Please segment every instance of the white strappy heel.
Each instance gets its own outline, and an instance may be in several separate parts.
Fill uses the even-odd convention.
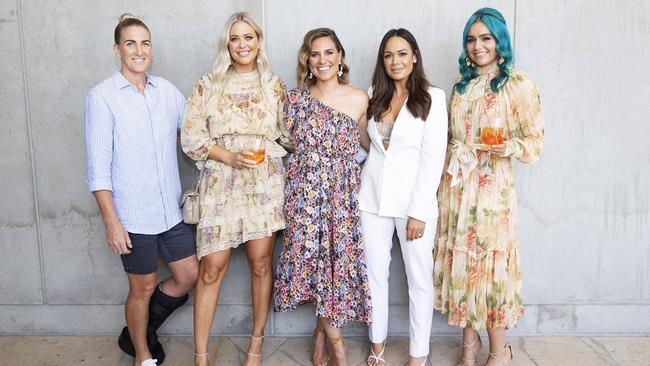
[[[386,347],[386,343],[384,341],[382,351],[377,355],[375,354],[373,349],[372,346],[370,347],[371,355],[369,355],[369,359],[371,359],[374,361],[373,365],[380,365],[380,362],[382,362],[384,366],[386,363],[385,359],[382,357],[384,353]]]

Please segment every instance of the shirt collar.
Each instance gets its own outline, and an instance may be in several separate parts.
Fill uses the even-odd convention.
[[[113,79],[118,88],[121,89],[133,85],[126,79],[122,73],[118,70],[117,72],[116,70],[113,76]],[[150,74],[146,73],[145,75],[146,75],[147,84],[152,86],[155,87],[157,86],[155,82]]]

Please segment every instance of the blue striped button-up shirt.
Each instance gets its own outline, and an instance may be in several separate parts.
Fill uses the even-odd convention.
[[[86,97],[85,118],[85,135],[87,154],[87,181],[90,191],[107,190],[112,191],[113,202],[121,223],[129,233],[157,234],[168,230],[180,222],[182,215],[179,205],[181,190],[177,158],[177,133],[182,123],[185,104],[185,98],[174,85],[162,78],[147,75],[147,82],[143,95],[118,71],[94,87]]]

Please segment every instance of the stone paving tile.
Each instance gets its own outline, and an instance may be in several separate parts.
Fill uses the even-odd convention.
[[[523,355],[515,354],[516,360],[523,360],[526,356],[536,365],[546,365],[550,366],[563,365],[569,366],[574,365],[603,366],[615,365],[611,359],[604,357],[584,342],[578,337],[530,337],[523,339],[523,344],[519,345],[518,349],[523,351]]]
[[[311,365],[311,356],[312,344],[311,337],[301,337],[297,338],[288,338],[281,348],[278,353],[282,353],[286,357],[290,359],[292,363],[286,363],[286,365]]]
[[[626,366],[631,366],[650,365],[650,337],[589,337],[581,339],[586,343],[592,346],[597,352],[606,354],[610,358],[616,361],[615,365]]]
[[[264,341],[262,354],[264,355],[264,359],[265,361],[277,352],[280,347],[286,342],[287,338],[265,337]],[[231,337],[230,339],[232,343],[236,346],[240,355],[242,362],[244,361],[249,342],[249,337]]]
[[[17,366],[46,365],[57,366],[80,365],[115,365],[121,355],[115,352],[116,344],[116,337],[0,337],[0,365]],[[124,358],[133,359],[124,354]],[[105,346],[110,341],[111,347]]]
[[[462,344],[460,336],[458,337],[435,337],[431,339],[430,356],[429,361],[433,365],[456,365],[459,359],[460,351]],[[402,337],[398,340],[404,344],[403,350],[399,350],[398,354],[404,359],[400,363],[390,363],[396,365],[403,365],[408,360],[408,356],[409,345],[408,338]],[[480,360],[487,358],[487,353],[484,358],[482,354],[477,358]],[[478,365],[483,365],[479,361]]]
[[[510,337],[515,357],[510,366],[627,366],[650,365],[650,337]],[[102,365],[133,366],[133,358],[122,353],[117,347],[115,337],[6,337],[0,337],[0,366],[67,366],[74,365],[87,366]],[[284,338],[267,337],[264,346],[264,366],[311,366],[311,337]],[[242,337],[211,337],[209,346],[211,366],[239,366],[244,360],[249,338]],[[173,366],[191,366],[194,346],[192,337],[161,337],[167,356],[164,365]],[[461,346],[460,337],[433,337],[431,341],[430,365],[441,366],[453,366],[457,362]],[[407,337],[389,337],[385,355],[388,365],[402,366],[406,364],[409,346]],[[363,337],[347,337],[349,366],[364,366],[369,351],[367,339]],[[483,365],[487,357],[487,335],[482,335],[484,346],[478,357],[478,365]]]

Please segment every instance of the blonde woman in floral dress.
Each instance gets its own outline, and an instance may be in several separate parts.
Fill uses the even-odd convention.
[[[462,361],[458,365],[469,366],[475,364],[477,355],[482,346],[478,331],[487,329],[489,340],[489,356],[486,365],[509,365],[512,358],[512,351],[506,340],[505,334],[523,315],[521,284],[516,198],[512,162],[513,158],[525,163],[534,163],[541,154],[543,139],[542,111],[538,92],[533,82],[527,74],[512,69],[513,57],[508,30],[501,14],[492,8],[483,8],[474,13],[467,22],[463,36],[464,51],[459,59],[461,78],[455,85],[450,105],[450,139],[445,170],[438,194],[440,215],[434,258],[435,308],[447,314],[449,324],[464,328]],[[503,136],[487,136],[490,127],[496,127],[500,122],[503,126]]]
[[[253,327],[245,365],[260,365],[262,360],[262,344],[272,291],[272,256],[275,232],[284,228],[283,205],[284,170],[281,158],[287,153],[275,140],[284,138],[279,120],[286,92],[283,82],[269,71],[269,63],[262,47],[262,32],[257,22],[247,13],[235,13],[228,19],[219,43],[219,55],[212,72],[199,80],[188,101],[181,137],[183,150],[191,158],[199,161],[199,168],[204,170],[199,186],[200,198],[200,221],[197,228],[197,254],[200,260],[200,271],[196,289],[194,319],[195,341],[195,365],[208,365],[208,340],[217,305],[220,285],[227,270],[231,249],[245,243],[251,274],[253,317]],[[242,151],[255,147],[257,138],[261,141],[260,147],[265,150],[265,159],[258,164]]]

